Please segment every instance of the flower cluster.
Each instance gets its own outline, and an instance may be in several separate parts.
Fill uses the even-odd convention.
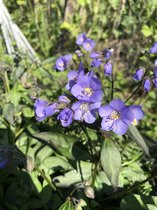
[[[115,132],[117,134],[122,135],[126,133],[128,129],[129,125],[137,125],[138,121],[144,117],[144,113],[141,106],[134,105],[130,106],[125,105],[123,101],[119,99],[114,99],[108,104],[102,105],[103,96],[102,83],[93,69],[89,70],[90,69],[84,67],[82,62],[79,62],[77,70],[70,70],[67,75],[68,81],[66,85],[67,93],[59,97],[57,102],[50,103],[46,101],[39,99],[35,100],[34,108],[37,121],[41,122],[46,118],[57,114],[57,120],[60,120],[62,126],[65,127],[69,126],[74,120],[82,122],[89,124],[95,123],[97,126],[101,126],[102,130]],[[103,63],[104,65],[104,73],[106,76],[110,76],[112,72],[112,66],[111,57],[114,49],[106,49],[101,52],[96,52],[94,51],[90,53],[89,58],[93,60],[89,66],[97,68]],[[87,38],[85,33],[78,35],[76,44],[83,47],[87,51],[92,51],[96,43],[89,38]],[[57,59],[55,66],[57,70],[62,71],[66,69],[68,64],[72,59],[72,55],[64,55]],[[143,69],[139,69],[133,77],[138,81],[141,79],[144,73]],[[100,120],[98,118],[102,118],[100,125],[99,124]]]
[[[151,71],[154,73],[150,75],[147,75],[143,67],[138,68],[133,76],[133,79],[138,82],[139,80],[140,82],[143,78],[143,83],[144,91],[147,92],[151,89],[152,84],[154,84],[154,85],[157,89],[157,58],[155,61],[155,65],[152,69]],[[157,54],[157,42],[156,41],[150,49],[149,52],[151,54]]]

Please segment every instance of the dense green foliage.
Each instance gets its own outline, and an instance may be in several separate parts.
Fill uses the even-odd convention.
[[[52,117],[39,124],[34,117],[33,104],[36,96],[53,102],[65,91],[66,77],[66,72],[55,72],[54,67],[56,58],[61,54],[72,52],[76,49],[75,43],[77,34],[85,31],[90,37],[97,41],[97,49],[108,47],[114,47],[114,53],[115,95],[125,99],[136,89],[136,85],[131,76],[139,66],[149,67],[154,60],[154,56],[146,57],[145,52],[157,39],[157,23],[155,18],[157,13],[157,4],[155,0],[150,1],[138,0],[99,0],[95,1],[85,0],[74,1],[70,0],[15,0],[4,0],[5,4],[14,21],[25,35],[36,52],[39,59],[33,61],[18,51],[14,57],[8,56],[3,37],[0,35],[0,74],[1,78],[0,101],[0,146],[0,158],[5,152],[10,155],[11,163],[4,169],[0,169],[0,210],[29,210],[34,209],[41,210],[69,210],[78,209],[113,210],[157,210],[157,186],[156,179],[157,175],[156,162],[157,116],[157,96],[155,88],[148,93],[144,93],[142,86],[129,102],[135,102],[144,106],[145,117],[138,127],[144,138],[135,130],[134,143],[128,135],[122,137],[114,135],[114,141],[108,140],[102,145],[103,139],[100,133],[90,128],[85,128],[76,122],[71,126],[65,129]],[[144,139],[149,149],[150,156],[146,155],[143,151],[147,152],[143,142],[141,148],[136,144],[140,138]],[[119,169],[120,173],[118,188],[115,193],[114,188],[117,184]],[[95,197],[92,201],[93,194],[92,187],[95,192]],[[89,184],[82,181],[88,180]],[[111,164],[106,168],[107,163]],[[107,89],[109,84],[105,84]],[[122,165],[120,170],[120,162]],[[113,175],[110,175],[111,170]]]

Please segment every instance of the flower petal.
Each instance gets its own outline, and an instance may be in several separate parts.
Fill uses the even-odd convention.
[[[101,125],[102,129],[108,131],[112,130],[113,122],[113,120],[111,120],[107,117],[104,117],[101,123]]]
[[[144,116],[144,111],[143,111],[141,106],[136,105],[132,105],[131,108],[132,111],[135,119],[139,120],[143,118]]]
[[[96,116],[95,112],[89,111],[87,112],[83,115],[83,117],[85,122],[90,124],[95,122],[96,118]]]
[[[116,111],[121,111],[125,106],[123,101],[119,99],[115,99],[110,102],[110,106]]]
[[[113,131],[117,134],[122,135],[126,133],[128,129],[128,125],[127,125],[120,120],[115,120],[117,121],[114,121],[112,128]]]
[[[115,110],[109,105],[105,105],[99,108],[99,115],[102,117],[108,116]]]

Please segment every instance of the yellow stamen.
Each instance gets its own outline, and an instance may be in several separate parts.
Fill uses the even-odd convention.
[[[81,110],[87,112],[89,109],[89,105],[86,103],[82,103],[80,107]]]
[[[116,120],[120,118],[120,114],[118,112],[114,111],[113,111],[110,116],[111,121],[112,120]]]
[[[132,125],[135,126],[138,124],[137,120],[135,118],[132,122]]]
[[[84,95],[89,96],[89,97],[92,96],[93,92],[93,91],[90,87],[86,87],[85,89],[84,87]]]

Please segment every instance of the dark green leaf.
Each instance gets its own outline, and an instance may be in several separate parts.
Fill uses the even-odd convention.
[[[43,133],[39,133],[35,135],[34,136],[34,137],[45,141],[49,143],[53,148],[54,150],[60,154],[62,154],[66,157],[70,159],[74,159],[72,152],[72,148],[74,143],[75,143],[76,139],[73,137],[64,135],[59,133],[53,132],[41,132]]]

